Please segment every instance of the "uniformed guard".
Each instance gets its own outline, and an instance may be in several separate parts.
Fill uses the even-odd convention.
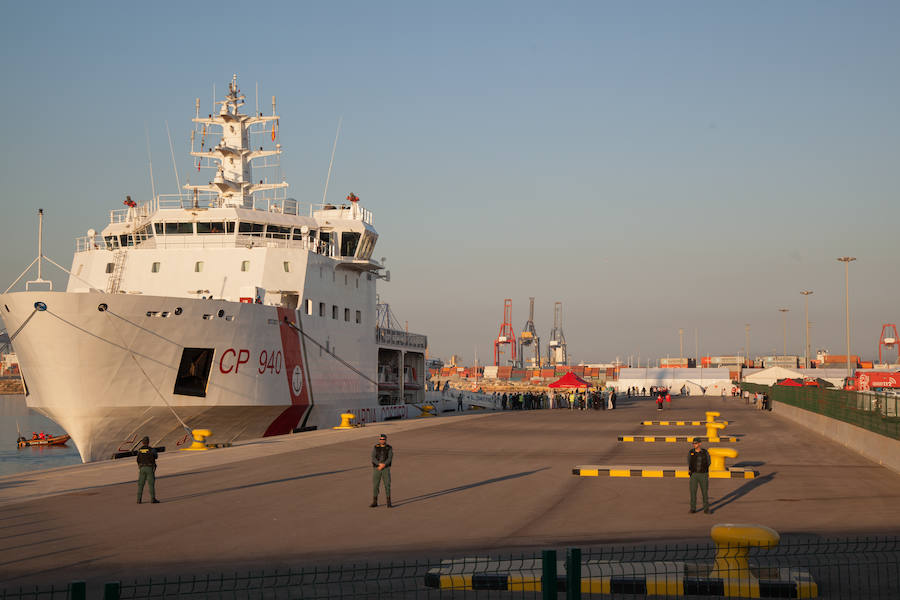
[[[704,513],[710,513],[708,492],[710,457],[706,449],[701,447],[701,442],[699,438],[695,437],[692,442],[693,447],[689,453],[688,459],[690,499],[690,513],[697,513],[696,498],[697,489],[699,486],[702,496]]]
[[[150,441],[149,437],[145,436],[142,440],[142,445],[137,452],[137,462],[139,469],[137,503],[141,503],[145,481],[149,488],[149,493],[151,497],[151,503],[160,503],[155,494],[155,478],[156,462],[158,454],[156,450],[149,445]]]
[[[386,435],[382,434],[379,438],[378,444],[374,446],[371,455],[371,461],[373,468],[373,500],[370,507],[378,507],[378,501],[379,489],[382,481],[384,484],[388,509],[392,507],[391,498],[391,480],[390,471],[393,455],[392,447],[386,443]]]

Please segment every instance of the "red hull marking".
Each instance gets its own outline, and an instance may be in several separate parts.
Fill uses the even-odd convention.
[[[293,312],[283,308],[277,308],[285,367],[285,372],[291,403],[270,425],[263,436],[281,435],[292,432],[296,428],[303,416],[309,408],[309,400],[307,380],[302,357],[302,351],[299,333],[285,323],[285,319],[291,317]]]

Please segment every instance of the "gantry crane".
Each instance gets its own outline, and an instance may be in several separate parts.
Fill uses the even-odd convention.
[[[504,319],[501,325],[497,339],[494,342],[494,366],[500,366],[500,346],[506,344],[510,345],[511,353],[511,360],[514,365],[516,361],[516,342],[511,320],[511,313],[512,299],[504,299]]]
[[[896,324],[884,324],[882,330],[879,340],[878,355],[880,364],[884,363],[882,356],[882,348],[897,348],[898,356],[897,362],[900,363],[900,340],[898,340],[898,334]],[[893,337],[887,333],[892,330],[893,332]]]
[[[519,358],[521,367],[525,369],[525,354],[526,350],[529,346],[533,347],[532,368],[538,368],[542,367],[540,345],[540,339],[537,335],[533,320],[534,308],[534,297],[529,297],[530,302],[529,317],[520,335],[519,342]]]
[[[568,358],[565,338],[562,327],[562,302],[555,302],[554,307],[554,324],[550,334],[550,340],[548,346],[548,359],[550,365],[566,365]]]

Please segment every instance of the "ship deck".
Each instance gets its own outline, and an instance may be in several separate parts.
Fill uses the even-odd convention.
[[[498,413],[474,412],[465,415],[391,422],[347,431],[321,431],[243,442],[234,447],[203,452],[167,452],[160,456],[156,489],[162,504],[135,504],[136,466],[131,458],[0,477],[0,588],[37,583],[98,582],[146,576],[200,574],[425,556],[446,558],[519,549],[593,545],[610,542],[708,541],[710,526],[721,522],[766,524],[782,534],[828,535],[900,534],[896,511],[900,490],[900,475],[781,417],[746,406],[742,399],[676,398],[661,417],[650,399],[621,399],[617,411],[530,411]],[[705,410],[718,410],[729,423],[725,435],[743,434],[740,444],[717,444],[735,448],[741,454],[727,466],[745,466],[760,471],[756,479],[713,479],[710,483],[712,515],[688,514],[688,482],[677,478],[605,478],[572,476],[575,465],[594,464],[684,466],[689,444],[619,443],[617,435],[660,435],[667,428],[640,426],[642,420],[690,420],[702,418]],[[370,448],[384,432],[394,448],[393,509],[367,507],[371,500]]]

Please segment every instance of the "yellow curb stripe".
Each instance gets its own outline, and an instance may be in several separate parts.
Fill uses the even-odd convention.
[[[472,574],[466,575],[440,575],[440,589],[468,590],[472,590]]]

